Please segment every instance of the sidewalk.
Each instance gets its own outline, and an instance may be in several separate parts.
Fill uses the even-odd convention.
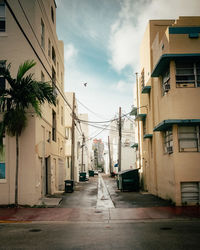
[[[133,220],[135,221],[140,220],[168,219],[185,219],[200,218],[200,207],[151,207],[146,208],[117,208],[101,209],[103,210],[92,208],[0,208],[0,223],[13,222],[22,222],[45,221],[52,221],[75,222],[112,222],[116,221],[121,222]]]

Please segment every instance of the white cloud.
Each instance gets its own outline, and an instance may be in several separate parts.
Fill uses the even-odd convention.
[[[111,87],[111,89],[116,91],[120,93],[124,93],[122,94],[128,93],[126,94],[130,93],[131,90],[132,92],[132,82],[131,84],[121,80],[116,84],[113,84]]]
[[[66,44],[64,47],[64,59],[66,63],[73,62],[71,61],[75,60],[76,57],[78,53],[78,51],[74,46],[73,44]]]
[[[122,2],[121,9],[119,13],[118,18],[111,27],[110,37],[109,44],[109,48],[111,55],[110,63],[115,70],[119,71],[123,70],[126,66],[130,66],[136,70],[138,70],[139,58],[139,46],[149,19],[176,19],[180,16],[188,16],[199,15],[200,4],[200,0],[175,0],[177,1],[171,0],[154,0],[150,1],[140,0],[137,1],[133,0],[123,0]]]

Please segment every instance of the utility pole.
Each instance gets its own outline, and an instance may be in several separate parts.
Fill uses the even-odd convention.
[[[85,170],[83,166],[84,166],[83,161],[83,157],[84,149],[85,137],[83,132],[82,137],[82,155],[81,168],[81,172],[85,172],[83,171]]]
[[[108,143],[109,157],[109,163],[110,175],[112,171],[111,155],[110,148],[110,144],[109,135],[108,138]]]
[[[118,150],[118,170],[120,173],[121,169],[121,107],[119,107],[119,135]]]
[[[71,180],[74,180],[74,173],[75,159],[74,155],[75,147],[75,132],[74,134],[75,130],[74,132],[75,128],[75,120],[74,122],[75,118],[75,93],[72,94],[73,99],[72,110],[72,127],[71,136],[72,134],[71,143]]]
[[[138,147],[139,161],[139,170],[141,167],[141,163],[140,148],[140,138],[139,125],[139,121],[137,121],[138,131]],[[137,98],[137,107],[138,111],[137,112],[139,111],[139,94],[138,90],[139,92],[139,88],[138,83],[139,85],[138,78],[138,73],[136,73],[136,88],[137,96],[136,94]]]

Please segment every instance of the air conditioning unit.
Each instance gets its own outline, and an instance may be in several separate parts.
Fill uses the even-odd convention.
[[[168,92],[170,89],[170,84],[165,84],[163,87],[164,92]]]
[[[174,147],[170,146],[168,147],[167,148],[167,152],[168,154],[173,153],[173,148]]]

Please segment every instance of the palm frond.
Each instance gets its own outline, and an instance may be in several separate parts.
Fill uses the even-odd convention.
[[[28,70],[32,68],[32,67],[36,65],[36,61],[35,63],[34,60],[28,60],[26,61],[22,64],[20,65],[18,70],[17,77],[17,82],[19,82]]]
[[[6,131],[8,135],[12,136],[19,135],[19,137],[26,126],[27,120],[27,119],[26,115],[25,110],[19,109],[12,109],[4,113],[3,121],[4,123],[5,131]]]

